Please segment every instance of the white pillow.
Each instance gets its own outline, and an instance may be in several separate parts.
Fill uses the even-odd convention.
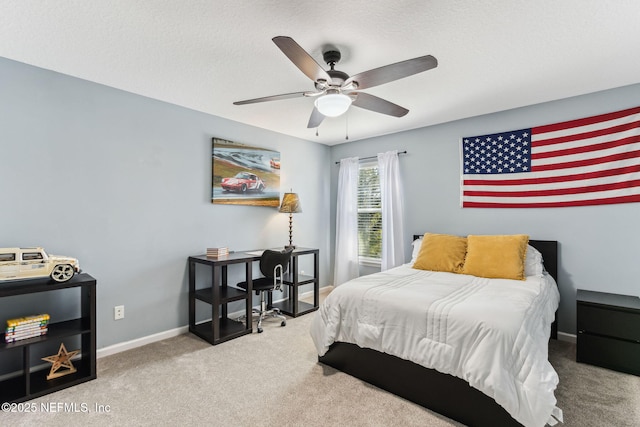
[[[527,277],[529,276],[542,277],[544,269],[543,265],[543,261],[541,253],[536,249],[530,245],[527,245],[527,250],[525,255],[524,268],[524,276]]]
[[[412,251],[411,264],[413,265],[415,262],[418,256],[422,244],[423,238],[421,235],[420,237],[412,242],[412,247],[413,247]]]

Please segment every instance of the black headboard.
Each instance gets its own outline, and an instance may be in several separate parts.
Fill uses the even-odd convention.
[[[558,241],[538,240],[529,240],[529,244],[538,250],[542,254],[543,260],[544,265],[546,270],[557,282],[558,278],[558,251],[557,253]]]

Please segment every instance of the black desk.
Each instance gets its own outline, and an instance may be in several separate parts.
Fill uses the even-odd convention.
[[[214,345],[243,335],[252,333],[252,322],[243,323],[228,318],[227,304],[234,301],[245,301],[244,313],[248,319],[252,319],[252,265],[254,261],[259,261],[262,250],[251,250],[230,253],[229,255],[217,258],[208,258],[204,255],[192,256],[188,257],[189,267],[189,331]],[[318,259],[319,249],[297,248],[293,252],[289,268],[284,280],[284,284],[289,287],[289,296],[286,300],[273,303],[271,297],[268,302],[270,306],[279,307],[284,314],[294,317],[317,310],[319,301],[319,282],[318,277],[319,263]],[[248,284],[247,291],[228,285],[227,274],[227,267],[234,264],[245,264],[245,279]],[[207,266],[211,269],[211,286],[197,288],[196,277],[196,264]],[[196,301],[201,301],[211,305],[211,317],[212,321],[196,323]],[[314,293],[313,304],[306,303],[298,300],[298,286],[314,283]],[[313,255],[314,259],[313,268],[313,276],[299,274],[299,256]]]

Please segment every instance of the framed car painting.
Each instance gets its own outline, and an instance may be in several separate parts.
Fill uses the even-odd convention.
[[[280,192],[280,153],[270,149],[217,138],[212,138],[212,204],[228,204],[278,207]]]

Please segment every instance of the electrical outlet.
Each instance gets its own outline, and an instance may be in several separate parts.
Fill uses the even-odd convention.
[[[124,319],[124,305],[119,305],[121,306],[115,306],[114,309],[114,320]]]

